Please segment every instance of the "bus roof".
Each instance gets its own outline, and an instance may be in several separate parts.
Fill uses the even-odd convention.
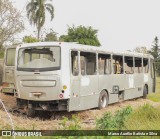
[[[70,49],[75,50],[88,51],[92,52],[107,53],[117,55],[135,56],[136,57],[147,57],[145,58],[149,57],[153,59],[153,56],[149,54],[146,54],[134,52],[124,51],[126,52],[118,52],[106,51],[108,50],[104,49],[103,45],[102,47],[95,47],[88,45],[79,44],[75,42],[37,42],[33,43],[24,43],[17,46],[20,47],[33,47],[37,46],[35,47],[48,46],[59,46],[64,49],[64,48],[70,50]]]

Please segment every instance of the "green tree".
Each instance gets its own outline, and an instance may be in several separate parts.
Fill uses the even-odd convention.
[[[160,74],[160,53],[159,55],[160,51],[159,44],[159,40],[157,36],[156,36],[153,42],[154,44],[152,46],[151,50],[148,52],[154,57],[155,63],[156,71],[159,76]]]
[[[68,34],[66,35],[61,35],[59,39],[60,41],[71,42],[78,42],[79,44],[90,45],[96,46],[100,46],[100,43],[97,36],[98,30],[94,29],[90,26],[91,27],[80,26],[76,27],[74,26],[72,27],[68,27]]]
[[[28,43],[38,42],[38,39],[34,37],[30,36],[26,36],[23,38],[23,42]]]
[[[39,41],[39,39],[41,30],[45,22],[46,16],[46,11],[48,11],[50,13],[51,17],[51,21],[53,20],[54,16],[54,9],[53,5],[46,0],[30,0],[32,1],[28,3],[26,7],[27,12],[27,16],[29,20],[31,25],[33,24],[34,25],[37,27],[38,35],[37,37]]]
[[[47,41],[58,41],[57,34],[57,33],[52,30],[50,30],[50,32],[46,34],[46,36],[44,40]]]

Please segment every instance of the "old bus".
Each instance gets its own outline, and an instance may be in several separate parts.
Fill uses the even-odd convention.
[[[14,83],[15,81],[14,76],[15,78],[14,74],[15,66],[15,57],[16,47],[14,46],[10,46],[12,47],[7,47],[5,50],[4,60],[3,69],[3,77],[2,82],[3,82],[2,86],[2,90],[0,90],[4,93],[9,93],[13,94],[15,91],[15,87]]]
[[[129,53],[116,53],[108,52],[100,48],[89,46],[72,43],[44,42],[24,44],[17,47],[16,51],[15,74],[17,94],[17,103],[19,107],[27,107],[29,115],[34,113],[36,110],[55,111],[76,111],[99,107],[100,109],[105,107],[109,104],[117,102],[121,100],[125,100],[140,97],[146,98],[147,94],[155,91],[155,77],[154,60],[152,56],[147,54]]]

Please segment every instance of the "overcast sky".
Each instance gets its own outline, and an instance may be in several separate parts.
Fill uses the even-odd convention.
[[[141,46],[145,46],[148,48],[150,48],[155,37],[156,36],[160,37],[160,0],[53,0],[53,5],[55,9],[55,17],[51,23],[49,15],[44,26],[47,29],[52,28],[55,32],[59,33],[58,35],[66,34],[67,29],[67,25],[71,26],[74,24],[75,26],[82,25],[87,26],[91,26],[95,29],[98,29],[98,37],[103,47],[107,50],[117,51],[124,50],[132,50],[136,47]],[[23,10],[23,14],[26,15],[25,6],[29,0],[12,0],[17,8],[20,10]],[[30,25],[26,17],[25,26],[26,24],[26,31],[20,36],[33,34],[33,30],[37,30]]]

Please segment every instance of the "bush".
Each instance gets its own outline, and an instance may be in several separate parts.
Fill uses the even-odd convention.
[[[115,114],[116,115],[111,115],[113,114],[106,112],[108,113],[105,113],[103,117],[99,119],[96,120],[96,128],[99,129],[105,130],[112,129],[120,129],[125,128],[125,123],[127,119],[127,117],[131,114],[132,110],[133,109],[129,106],[125,108],[124,108],[121,110],[116,111]]]

